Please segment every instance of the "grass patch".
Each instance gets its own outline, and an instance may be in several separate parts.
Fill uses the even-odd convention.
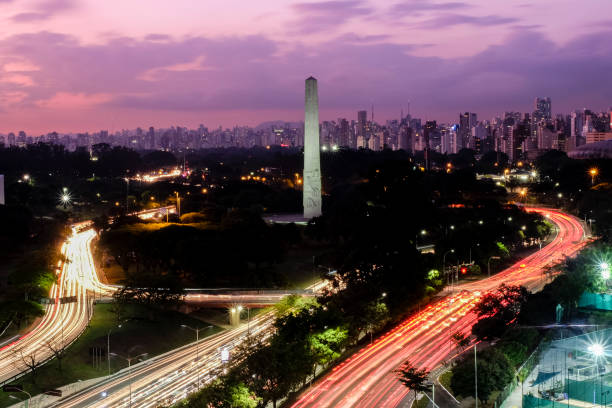
[[[124,356],[148,353],[148,358],[155,356],[188,343],[195,341],[194,331],[180,328],[181,323],[194,327],[202,327],[208,324],[181,313],[172,311],[156,311],[152,314],[149,309],[140,305],[128,305],[126,312],[126,321],[118,328],[110,304],[97,304],[94,310],[94,314],[89,326],[79,338],[67,351],[65,356],[61,361],[61,371],[59,361],[55,359],[37,370],[34,379],[30,373],[15,382],[23,385],[25,390],[34,395],[49,389],[53,389],[82,380],[100,377],[108,374],[108,365],[106,356],[107,332],[112,329],[110,337],[110,351]],[[111,372],[113,373],[127,366],[127,362],[120,358],[111,358]],[[9,398],[7,393],[0,393],[0,407],[10,406],[18,401]],[[200,338],[213,334],[221,330],[218,326],[200,333]],[[98,360],[89,352],[93,346],[102,350],[103,354]],[[59,338],[53,340],[62,343]]]
[[[416,400],[414,401],[411,408],[427,408],[428,405],[430,401],[429,400],[424,394],[421,398],[422,399]]]
[[[451,387],[451,381],[453,374],[451,370],[448,370],[439,376],[439,383],[449,391],[450,393],[454,395],[454,393]]]

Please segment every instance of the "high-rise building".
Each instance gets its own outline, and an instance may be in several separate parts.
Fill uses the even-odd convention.
[[[319,132],[318,97],[317,80],[313,77],[309,77],[305,82],[305,116],[304,131],[305,135],[304,152],[303,195],[303,200],[304,218],[312,218],[322,215],[321,194],[320,151],[319,144]]]
[[[363,110],[362,111],[358,111],[357,132],[357,137],[361,136],[365,139],[367,140],[367,111]]]
[[[436,121],[426,121],[423,133],[424,146],[423,147],[425,162],[425,168],[430,171],[430,140],[437,128],[437,124]]]
[[[534,123],[538,123],[543,120],[543,121],[550,122],[552,118],[551,103],[551,97],[546,97],[542,98],[537,96],[535,99],[534,106],[533,119]]]
[[[343,118],[339,120],[339,135],[338,142],[340,147],[350,147],[350,129],[348,120],[347,120]]]
[[[477,120],[477,115],[474,113],[466,112],[461,114],[460,113],[459,132],[458,149],[465,148],[469,147],[469,140],[472,133],[471,129],[476,126]]]

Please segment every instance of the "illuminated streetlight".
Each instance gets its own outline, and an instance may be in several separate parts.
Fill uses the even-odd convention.
[[[599,266],[601,274],[602,279],[607,280],[610,278],[610,265],[606,262],[601,262]]]
[[[521,228],[521,230],[525,231],[526,230],[526,226],[524,224]]]
[[[196,361],[199,361],[199,332],[203,330],[212,329],[213,327],[212,325],[200,328],[193,328],[187,325],[183,324],[182,323],[180,327],[189,329],[195,332],[196,334]],[[200,373],[198,369],[196,367],[197,375],[197,389],[199,389],[200,383]]]
[[[596,357],[600,357],[604,355],[604,348],[601,344],[597,343],[593,344],[592,344],[587,348],[589,352],[593,354]]]
[[[590,175],[592,180],[592,184],[594,184],[595,177],[598,175],[598,169],[594,167],[590,169],[589,172]]]
[[[128,362],[128,367],[129,389],[129,407],[131,407],[132,403],[132,384],[131,365],[131,361],[134,360],[138,359],[147,355],[149,353],[144,353],[139,355],[135,357],[129,357],[131,356],[125,357],[120,355],[116,353],[110,353],[110,356],[122,358]]]
[[[62,192],[59,196],[59,200],[62,206],[63,205],[65,209],[70,203],[72,198],[70,194],[67,189],[67,188],[64,187]]]

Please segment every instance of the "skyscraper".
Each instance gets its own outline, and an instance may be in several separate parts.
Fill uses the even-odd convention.
[[[321,196],[320,152],[319,145],[319,128],[318,99],[317,80],[313,77],[309,77],[305,82],[305,96],[304,157],[303,188],[303,200],[304,218],[312,218],[322,215]]]
[[[433,134],[437,128],[437,121],[426,121],[425,126],[423,131],[424,141],[424,147],[423,147],[425,163],[425,168],[430,171],[430,140]]]
[[[549,97],[540,98],[539,96],[535,98],[534,106],[533,119],[535,123],[537,123],[543,120],[548,122],[552,119],[551,104],[551,98]]]
[[[357,137],[362,136],[364,140],[367,140],[366,132],[367,124],[367,111],[363,110],[358,112]]]
[[[477,119],[477,115],[474,113],[466,112],[460,115],[459,134],[457,146],[458,151],[462,148],[469,148],[469,140],[471,136],[471,131],[472,127],[476,126]]]

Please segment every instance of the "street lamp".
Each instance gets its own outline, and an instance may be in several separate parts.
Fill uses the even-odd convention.
[[[179,219],[180,217],[180,212],[181,214],[180,207],[180,197],[178,192],[176,190],[175,193],[177,201],[177,209]]]
[[[587,347],[587,350],[594,356],[596,369],[596,374],[600,376],[600,392],[602,392],[603,397],[603,374],[600,374],[599,362],[600,358],[605,355],[605,350],[603,345],[599,343],[593,343]],[[594,400],[593,402],[595,405],[595,395],[593,396]]]
[[[601,262],[599,265],[600,270],[602,279],[606,281],[610,278],[610,265],[606,262]]]
[[[110,354],[111,356],[110,349],[110,335],[112,331],[112,329],[109,329],[107,333],[107,357],[108,373],[109,377],[111,375],[110,360]],[[120,328],[123,326],[119,325],[116,327]]]
[[[598,169],[594,167],[590,169],[589,172],[590,175],[592,180],[592,186],[594,183],[595,178],[598,174]]]
[[[20,390],[15,389],[13,392],[17,391],[25,394],[29,397],[28,398],[27,400],[22,400],[13,395],[9,395],[9,398],[15,399],[21,401],[26,401],[25,406],[25,407],[29,407],[30,406],[31,396],[32,398],[31,394],[24,390],[18,389]]]
[[[418,248],[418,234],[415,234],[415,248]],[[425,236],[427,233],[428,232],[424,229],[423,228],[420,232],[421,237],[422,236]]]
[[[214,327],[211,325],[205,327],[199,328],[194,328],[184,324],[181,324],[181,327],[189,329],[195,332],[196,334],[196,361],[199,361],[199,333],[200,331],[212,328]],[[196,366],[197,374],[197,387],[199,390],[200,382],[200,373],[198,368]]]
[[[447,251],[443,254],[443,269],[442,267],[443,274],[446,274],[445,265],[445,258],[448,253],[453,253],[456,251],[453,249],[451,249]]]
[[[143,353],[134,357],[125,357],[115,353],[110,353],[111,356],[116,357],[122,358],[128,362],[128,369],[129,391],[129,407],[131,408],[132,402],[132,386],[131,365],[131,361],[147,355],[149,353]]]
[[[61,203],[64,207],[65,208],[69,205],[71,200],[71,196],[67,189],[64,189],[62,193],[60,195],[60,201]]]

